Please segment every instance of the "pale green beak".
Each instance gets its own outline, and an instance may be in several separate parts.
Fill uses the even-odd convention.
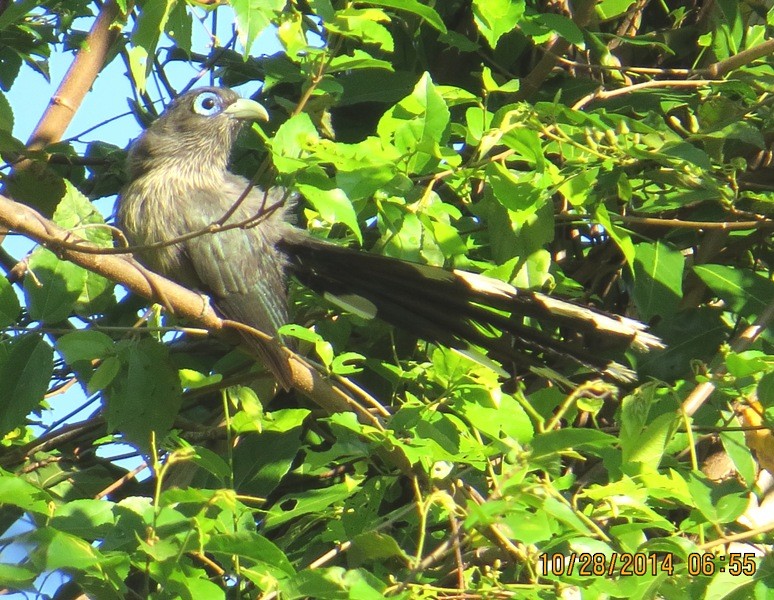
[[[230,115],[235,118],[244,120],[269,121],[269,115],[265,108],[260,104],[252,100],[240,98],[226,108],[223,112]]]

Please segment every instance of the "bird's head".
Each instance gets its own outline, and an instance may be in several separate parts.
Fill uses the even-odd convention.
[[[133,179],[156,168],[176,169],[186,172],[205,170],[225,171],[232,144],[245,121],[252,120],[268,120],[268,114],[264,107],[255,101],[241,98],[229,88],[206,87],[190,91],[177,98],[164,112],[132,145],[129,156],[129,175]]]

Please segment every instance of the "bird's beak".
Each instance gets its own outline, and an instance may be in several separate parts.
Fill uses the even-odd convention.
[[[256,120],[269,121],[269,115],[265,108],[260,104],[252,100],[240,98],[226,108],[223,112],[235,118],[243,120]]]

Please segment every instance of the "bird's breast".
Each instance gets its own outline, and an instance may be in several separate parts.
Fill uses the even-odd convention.
[[[185,251],[185,247],[183,242],[151,248],[147,246],[164,243],[189,233],[185,216],[187,211],[194,209],[189,203],[194,194],[190,188],[178,184],[173,177],[147,176],[136,180],[126,187],[118,200],[116,214],[118,227],[124,232],[130,245],[138,248],[135,254],[147,267],[187,287],[196,289],[201,287],[192,264]]]

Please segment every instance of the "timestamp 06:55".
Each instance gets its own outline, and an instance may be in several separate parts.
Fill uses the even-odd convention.
[[[539,559],[541,575],[546,576],[550,574],[557,576],[574,574],[578,576],[643,576],[648,574],[655,575],[662,573],[672,576],[675,570],[675,556],[671,553],[652,554],[644,553],[612,553],[608,555],[601,553],[573,553],[565,554],[540,554]],[[712,553],[689,553],[684,561],[676,561],[684,564],[689,576],[708,576],[727,572],[732,575],[742,575],[751,576],[755,574],[758,564],[753,553],[731,553],[723,555],[716,555]]]

